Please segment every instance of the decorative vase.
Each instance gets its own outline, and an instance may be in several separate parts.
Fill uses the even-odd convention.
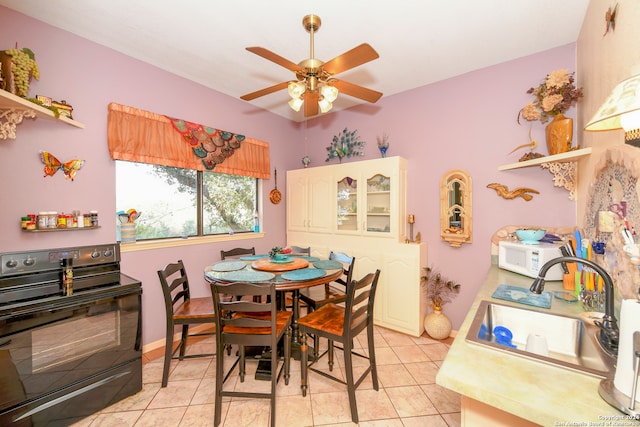
[[[555,115],[553,119],[546,127],[546,139],[549,155],[559,154],[569,151],[572,143],[573,125],[573,119],[567,118],[561,113]]]
[[[379,144],[378,147],[381,153],[381,157],[384,158],[386,158],[386,154],[389,146],[387,142],[386,144],[383,145]]]
[[[426,316],[424,322],[425,330],[430,337],[440,340],[449,337],[452,327],[451,321],[446,315],[442,313],[442,307],[434,307],[434,311]]]

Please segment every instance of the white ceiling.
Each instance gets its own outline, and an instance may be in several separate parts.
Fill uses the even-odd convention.
[[[236,98],[248,93],[294,78],[294,73],[244,49],[250,46],[262,46],[295,63],[309,58],[310,37],[302,25],[302,17],[314,13],[321,18],[323,24],[315,36],[315,57],[325,62],[364,42],[368,43],[379,53],[380,58],[336,76],[340,79],[373,89],[389,96],[478,69],[539,52],[576,41],[590,0],[332,0],[179,0],[0,0],[2,5]],[[296,114],[286,105],[289,99],[286,89],[254,100],[251,104],[295,121],[304,121],[302,110]],[[334,112],[363,102],[343,94],[334,103]]]

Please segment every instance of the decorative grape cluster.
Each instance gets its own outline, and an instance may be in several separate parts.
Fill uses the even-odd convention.
[[[13,78],[16,89],[17,95],[26,98],[28,94],[29,86],[31,78],[32,77],[38,80],[40,76],[39,69],[35,59],[35,55],[30,49],[24,48],[21,50],[16,48],[4,50],[6,54],[12,56],[12,70]]]

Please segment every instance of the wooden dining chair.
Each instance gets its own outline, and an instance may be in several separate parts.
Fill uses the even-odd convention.
[[[337,261],[343,264],[343,276],[333,282],[324,284],[324,286],[317,286],[301,289],[299,297],[302,302],[308,306],[307,314],[329,303],[339,304],[346,300],[346,285],[351,282],[355,263],[355,258],[341,252],[335,252],[331,251],[329,255],[329,260]],[[314,340],[314,358],[319,357],[318,344],[317,340]]]
[[[275,284],[256,284],[238,282],[226,284],[211,283],[217,331],[216,340],[216,347],[218,354],[223,354],[224,346],[239,345],[238,357],[226,373],[224,369],[224,357],[218,358],[216,365],[216,380],[214,425],[218,426],[221,421],[222,397],[227,396],[257,398],[269,398],[271,409],[271,426],[275,426],[276,402],[276,383],[284,370],[284,384],[288,385],[290,373],[291,333],[292,313],[288,311],[277,311]],[[239,368],[240,381],[245,382],[245,349],[248,346],[270,347],[271,386],[270,393],[224,390],[224,384],[237,365]],[[284,359],[282,365],[278,371],[278,341],[284,339]],[[251,298],[243,298],[238,301],[225,300],[224,295],[239,295],[243,297],[259,297],[260,302],[256,302]]]
[[[311,249],[310,247],[290,246],[291,252],[292,250],[291,255],[311,256]]]
[[[350,282],[347,288],[347,296],[344,307],[331,303],[325,305],[298,320],[298,325],[302,334],[301,359],[301,385],[302,395],[306,396],[308,384],[308,369],[347,386],[352,419],[353,423],[358,423],[358,415],[355,394],[355,390],[370,372],[374,390],[379,390],[375,357],[373,311],[374,302],[380,270],[374,273],[370,273],[360,280]],[[318,359],[309,364],[308,357],[307,334],[311,334],[317,337],[328,339],[328,358],[329,370],[332,371],[334,363],[334,343],[340,343],[343,349],[345,373],[346,380],[312,367]],[[354,351],[353,342],[356,336],[366,329],[368,349],[367,356]],[[368,366],[358,379],[354,379],[353,362],[353,356],[368,359]]]
[[[236,258],[241,256],[250,255],[255,255],[255,247],[250,247],[252,248],[234,248],[230,250],[227,251],[223,250],[220,251],[221,255],[221,260],[224,260],[228,258]]]
[[[164,363],[162,381],[162,388],[167,386],[171,360],[181,360],[186,358],[207,357],[215,356],[215,353],[186,355],[187,343],[189,337],[212,335],[216,332],[203,332],[189,334],[189,326],[211,323],[212,328],[215,324],[214,306],[211,297],[203,297],[191,298],[188,277],[182,259],[174,263],[170,263],[156,273],[158,274],[164,297],[166,318],[166,337]],[[173,340],[176,326],[181,326],[181,338],[178,346],[173,349]],[[179,350],[179,356],[175,355]]]

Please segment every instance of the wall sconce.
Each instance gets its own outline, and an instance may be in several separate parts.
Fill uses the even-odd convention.
[[[605,131],[619,129],[624,129],[625,133],[625,143],[638,147],[640,147],[640,75],[636,75],[619,83],[613,90],[606,100],[585,127],[585,131]]]

